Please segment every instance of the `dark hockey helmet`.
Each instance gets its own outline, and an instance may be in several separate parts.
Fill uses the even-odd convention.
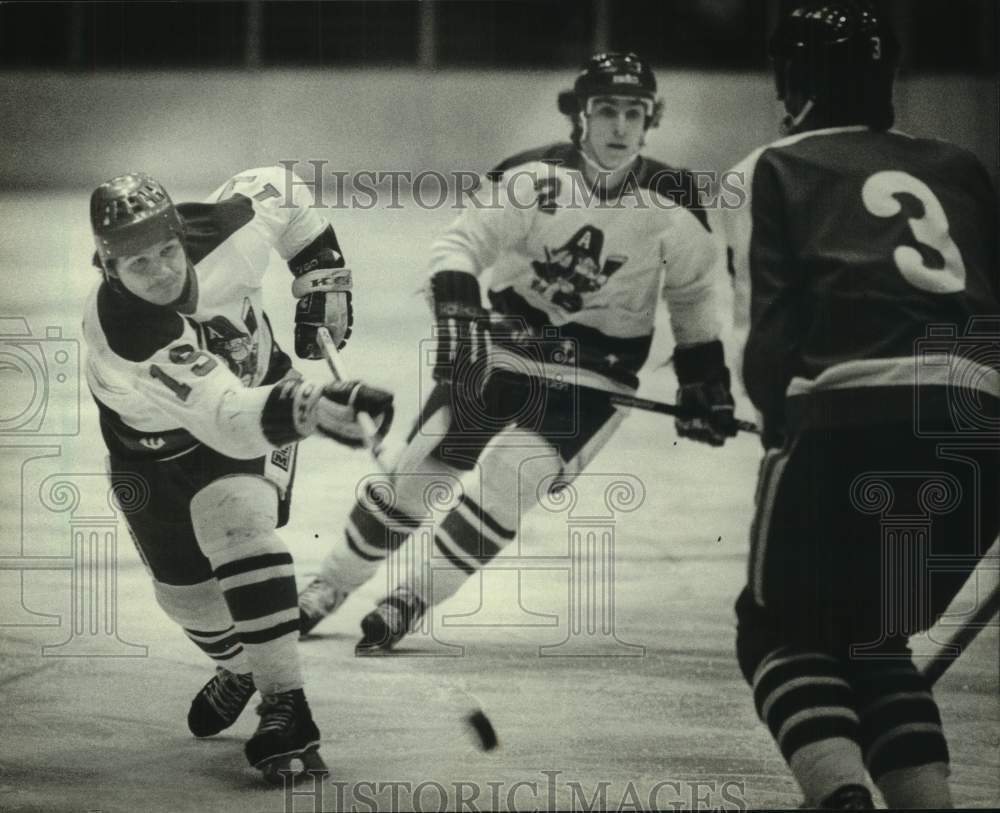
[[[656,100],[657,82],[649,64],[633,53],[597,53],[587,61],[576,78],[573,88],[561,92],[558,97],[558,107],[560,112],[575,119],[581,112],[585,112],[588,99],[598,96],[627,96],[644,100],[647,110],[646,127],[657,126],[661,104]]]
[[[834,0],[830,2],[802,2],[782,17],[770,41],[770,53],[773,63],[778,98],[784,102],[791,117],[792,131],[809,114],[811,127],[863,124],[879,129],[887,129],[893,124],[892,87],[899,54],[898,42],[886,20],[865,0]]]
[[[106,270],[109,262],[120,257],[141,252],[155,244],[174,237],[183,237],[183,224],[169,195],[159,182],[144,173],[132,173],[116,177],[100,185],[92,194],[90,204],[90,219],[97,250],[97,258]]]

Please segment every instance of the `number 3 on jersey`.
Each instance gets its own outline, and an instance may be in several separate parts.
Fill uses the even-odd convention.
[[[907,194],[916,198],[923,207],[923,215],[907,219],[914,237],[921,244],[937,252],[943,259],[943,268],[927,267],[921,254],[915,247],[903,245],[896,247],[893,256],[897,269],[910,284],[924,291],[941,294],[955,293],[965,289],[966,271],[960,251],[950,236],[947,216],[938,198],[926,184],[908,173],[897,171],[882,171],[870,176],[862,188],[862,198],[866,209],[875,216],[886,218],[897,216],[903,209],[897,195]]]

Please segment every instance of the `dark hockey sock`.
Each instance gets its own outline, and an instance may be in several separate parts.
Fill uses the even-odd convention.
[[[841,663],[831,655],[783,646],[764,657],[753,675],[754,702],[759,716],[766,724],[802,788],[808,802],[817,803],[844,785],[865,783],[865,772],[859,740],[859,721],[852,689]]]
[[[934,764],[947,766],[949,755],[938,708],[927,679],[917,670],[909,658],[901,657],[889,660],[856,661],[852,665],[852,684],[856,693],[861,722],[860,735],[868,770],[876,781],[891,772]]]

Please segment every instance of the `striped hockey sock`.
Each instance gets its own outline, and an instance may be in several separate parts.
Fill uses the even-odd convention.
[[[297,649],[299,630],[299,612],[293,562],[290,552],[284,551],[263,553],[235,559],[217,565],[214,571],[233,619],[236,633],[244,649],[258,689],[263,695],[300,688],[303,684]]]
[[[356,503],[345,526],[344,545],[333,552],[338,582],[352,588],[363,583],[391,553],[403,545],[421,522],[388,502],[378,490],[368,487],[365,493],[365,499]]]
[[[859,739],[859,719],[855,706],[854,694],[841,663],[831,655],[785,647],[773,651],[762,660],[753,677],[753,695],[758,714],[768,727],[809,802],[814,805],[845,785],[865,783],[866,776]]]
[[[249,667],[244,667],[245,662],[244,651],[234,624],[220,630],[197,630],[185,627],[183,629],[188,638],[219,665],[231,671],[239,673],[249,671]]]
[[[463,494],[456,508],[451,511],[436,530],[434,537],[435,555],[442,556],[454,570],[467,578],[485,566],[516,536],[516,532],[506,528],[467,495]],[[438,587],[446,584],[452,587],[448,595],[454,594],[463,580],[442,580],[435,588],[434,601],[438,602],[449,596],[442,595]]]
[[[898,659],[853,663],[852,683],[857,694],[861,722],[860,735],[868,770],[885,795],[889,807],[948,807],[950,803],[947,781],[949,754],[939,710],[927,679],[916,669],[911,660]]]

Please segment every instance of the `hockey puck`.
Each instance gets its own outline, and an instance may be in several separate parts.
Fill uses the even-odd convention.
[[[467,721],[476,733],[480,748],[485,751],[489,751],[495,749],[498,744],[498,740],[496,732],[489,718],[481,708],[474,710],[467,718]]]

